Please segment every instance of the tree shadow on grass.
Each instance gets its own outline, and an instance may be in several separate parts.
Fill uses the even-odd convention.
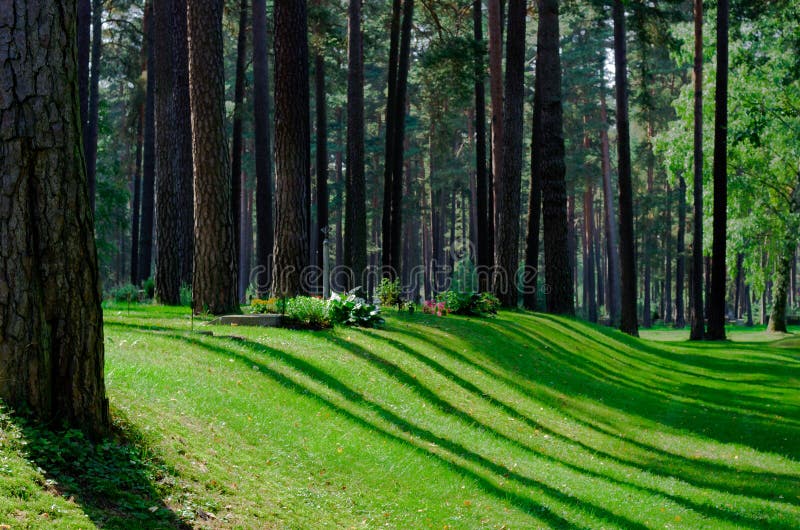
[[[73,498],[83,511],[98,527],[123,530],[190,529],[189,525],[165,503],[164,496],[173,481],[173,473],[165,464],[155,457],[141,434],[117,414],[112,434],[105,439],[94,443],[77,430],[53,430],[22,415],[0,416],[0,421],[6,418],[21,435],[22,451],[31,462],[43,470],[49,485],[60,495]]]

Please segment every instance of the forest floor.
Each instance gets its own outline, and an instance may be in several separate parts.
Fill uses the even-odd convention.
[[[206,327],[196,318],[192,332],[188,308],[107,306],[106,311],[106,383],[117,431],[116,441],[93,445],[74,432],[60,438],[8,415],[0,416],[0,528],[366,528],[385,527],[408,528],[800,528],[800,341],[795,334],[777,339],[760,331],[732,331],[730,342],[690,344],[672,330],[648,331],[641,340],[574,320],[518,311],[487,319],[388,312],[385,326],[375,330],[340,328],[320,332],[234,327]]]

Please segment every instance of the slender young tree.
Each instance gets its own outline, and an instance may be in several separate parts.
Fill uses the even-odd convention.
[[[526,247],[526,265],[527,269],[525,277],[526,282],[523,303],[525,308],[534,311],[538,309],[538,273],[539,259],[542,197],[541,162],[541,94],[539,68],[540,61],[539,56],[540,52],[537,48],[537,69],[534,90],[533,116],[531,146],[531,176]]]
[[[195,222],[195,243],[193,277],[193,306],[195,312],[207,311],[213,314],[238,312],[236,257],[234,253],[234,229],[231,209],[229,153],[225,133],[224,104],[224,74],[222,20],[223,0],[191,0],[188,4],[189,65],[195,202],[194,206]]]
[[[324,262],[324,242],[329,225],[328,156],[328,126],[326,92],[326,75],[324,50],[321,43],[315,50],[314,65],[314,74],[316,113],[316,214],[315,239],[316,243],[314,264],[322,271]],[[323,28],[315,28],[320,40],[324,42]],[[320,290],[323,285],[319,285]]]
[[[154,30],[152,1],[148,1],[145,8],[146,49],[147,81],[146,88],[143,151],[143,172],[141,221],[139,242],[140,240],[139,275],[138,284],[151,277],[154,222],[155,172],[155,114],[154,109],[155,77],[153,73],[155,60],[154,55]]]
[[[538,83],[540,90],[541,117],[540,134],[541,148],[539,152],[542,189],[545,266],[547,312],[559,314],[574,314],[574,294],[573,269],[570,265],[568,216],[567,211],[567,194],[565,176],[565,157],[561,87],[561,70],[559,50],[559,6],[557,0],[539,0],[539,10],[537,78],[541,77]],[[513,37],[509,29],[508,40]],[[512,12],[509,4],[509,17]]]
[[[694,87],[694,123],[693,152],[694,156],[693,191],[694,212],[693,227],[693,247],[691,279],[692,285],[691,291],[692,297],[690,340],[702,340],[705,335],[705,322],[703,292],[703,151],[702,147],[703,131],[703,98],[702,93],[703,71],[703,4],[702,0],[694,0],[694,63],[693,67]]]
[[[608,121],[604,83],[601,79],[600,104],[600,113],[602,124],[600,134],[601,156],[601,166],[603,182],[604,212],[607,264],[607,310],[612,323],[617,326],[620,321],[620,294],[619,273],[620,269],[618,244],[617,246],[618,228],[614,204],[611,169],[609,140],[608,133]]]
[[[273,293],[279,296],[294,296],[306,290],[301,283],[301,273],[309,262],[309,236],[308,187],[310,179],[309,66],[307,7],[305,0],[276,0],[274,7],[275,29],[275,121],[276,205],[274,256]]]
[[[0,141],[0,173],[3,177],[4,207],[0,209],[0,271],[0,360],[0,397],[8,406],[26,408],[44,421],[80,427],[97,438],[109,431],[109,415],[104,383],[103,321],[94,230],[83,149],[81,143],[81,120],[78,101],[76,24],[77,8],[75,0],[16,0],[5,2],[0,39],[8,44],[0,47],[0,64],[15,75],[6,76],[0,118],[4,126]]]
[[[719,0],[717,10],[717,64],[715,94],[715,121],[713,175],[714,188],[713,251],[711,283],[710,315],[706,337],[713,340],[725,340],[726,302],[727,193],[727,172],[728,70],[728,48],[729,0]]]
[[[91,209],[93,213],[95,208],[97,151],[98,133],[99,103],[99,79],[101,74],[102,48],[102,16],[103,0],[92,0],[92,35],[88,109],[87,122],[85,129],[84,145],[87,168],[87,174],[89,186],[89,194]]]
[[[247,56],[248,4],[247,0],[241,0],[240,5],[237,45],[236,76],[234,92],[234,110],[232,131],[233,137],[232,141],[231,172],[230,178],[231,184],[231,203],[232,217],[238,225],[241,218],[242,206],[241,198],[242,192],[243,119],[243,107]],[[243,264],[238,264],[241,253],[241,228],[234,230],[234,243],[235,253],[237,257],[238,273],[240,277],[248,273],[244,268]],[[238,297],[240,301],[244,298],[245,293],[239,288]]]
[[[686,266],[685,245],[686,213],[686,197],[687,189],[686,182],[682,174],[679,178],[678,201],[678,230],[676,246],[676,265],[675,288],[675,298],[674,302],[675,312],[675,316],[673,326],[678,329],[686,327],[684,296],[685,270]]]
[[[350,0],[348,12],[348,60],[346,177],[344,263],[355,274],[353,287],[361,285],[361,277],[367,265],[367,256],[366,241],[367,237],[366,218],[366,195],[364,169],[364,106],[363,39],[361,27],[361,0]]]
[[[622,0],[613,0],[615,73],[617,112],[619,190],[619,210],[621,286],[621,320],[620,329],[631,336],[638,336],[637,306],[636,288],[635,237],[634,239],[631,164],[629,115],[628,110],[627,52],[624,8]]]
[[[476,180],[476,200],[475,208],[477,220],[477,256],[473,256],[481,270],[479,277],[479,290],[484,291],[490,290],[488,271],[491,267],[493,260],[493,250],[489,241],[489,222],[490,215],[488,195],[490,192],[488,180],[486,160],[486,111],[484,58],[482,53],[477,53],[475,59],[475,128]],[[473,0],[473,36],[476,43],[479,47],[483,45],[483,25],[482,0]]]
[[[272,254],[274,243],[272,170],[272,149],[269,125],[270,106],[269,93],[269,72],[267,42],[266,0],[253,0],[253,73],[254,137],[256,184],[256,265],[260,271],[255,281],[259,296],[266,297],[272,281]]]
[[[130,283],[135,286],[139,281],[138,265],[139,251],[139,232],[141,201],[141,176],[144,118],[144,105],[140,104],[136,121],[137,125],[135,161],[135,165],[132,186],[132,202],[131,207],[132,211],[131,224]]]

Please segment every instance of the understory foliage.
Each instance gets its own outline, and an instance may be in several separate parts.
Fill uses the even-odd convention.
[[[487,316],[496,314],[500,306],[500,302],[493,294],[486,292],[477,293],[475,292],[464,292],[453,290],[448,290],[437,296],[437,301],[444,304],[445,312],[459,315],[480,316]]]

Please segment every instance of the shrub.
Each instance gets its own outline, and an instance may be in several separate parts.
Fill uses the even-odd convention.
[[[142,288],[145,292],[145,297],[148,299],[154,299],[155,284],[152,276],[143,282]]]
[[[331,322],[350,326],[371,327],[383,323],[383,319],[380,315],[380,308],[374,305],[368,303],[362,298],[357,296],[353,290],[345,295],[341,295],[334,293],[328,303],[329,315]]]
[[[115,302],[139,302],[139,289],[134,285],[130,284],[126,284],[117,287],[111,291],[110,296]]]
[[[387,278],[383,278],[376,289],[376,294],[382,306],[386,307],[393,306],[401,306],[403,302],[402,297],[402,291],[399,278],[391,281]]]
[[[329,317],[328,302],[320,298],[304,296],[298,296],[286,300],[285,317],[294,323],[314,329],[321,329],[331,327],[331,321]]]
[[[441,317],[447,315],[448,311],[445,302],[436,302],[431,300],[427,300],[423,302],[422,307],[423,313],[428,314],[433,314]]]
[[[192,289],[191,285],[182,284],[180,291],[180,304],[183,306],[191,306],[192,304],[193,296]]]
[[[276,298],[275,297],[265,300],[255,298],[251,300],[250,311],[251,313],[266,314],[281,314],[285,313],[286,305],[286,300],[281,298]]]
[[[444,303],[446,308],[447,312],[460,315],[483,316],[495,314],[500,306],[499,300],[491,293],[460,292],[453,290],[449,290],[439,295],[437,299],[440,303]]]

